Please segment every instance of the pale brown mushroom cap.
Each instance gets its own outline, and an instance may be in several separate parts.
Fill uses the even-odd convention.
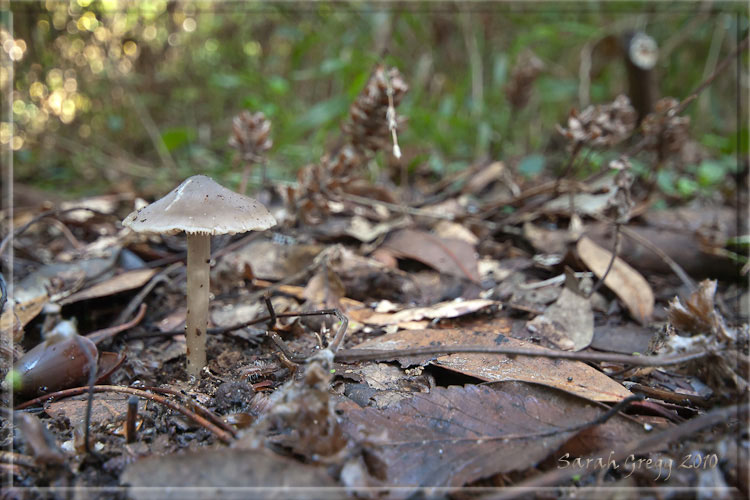
[[[207,176],[197,175],[187,179],[164,197],[145,207],[128,215],[122,223],[137,232],[164,234],[173,234],[179,232],[208,234],[212,235],[241,233],[253,230],[264,230],[275,225],[276,221],[264,206],[256,200],[236,193],[220,185]]]

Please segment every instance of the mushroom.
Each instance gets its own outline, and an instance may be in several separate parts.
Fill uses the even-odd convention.
[[[187,364],[188,375],[197,377],[206,363],[206,331],[208,322],[210,235],[240,233],[253,230],[264,230],[275,225],[277,221],[260,202],[229,190],[202,174],[187,179],[163,198],[127,216],[122,224],[137,232],[156,234],[174,234],[183,230],[187,235],[187,316],[186,320]]]

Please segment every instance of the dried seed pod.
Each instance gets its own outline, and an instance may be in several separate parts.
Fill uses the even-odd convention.
[[[392,68],[386,71],[382,65],[378,65],[375,69],[363,90],[351,106],[349,120],[342,127],[349,139],[350,143],[359,154],[369,154],[388,147],[391,140],[388,118],[389,96],[390,91],[393,108],[398,106],[409,88],[397,68]]]
[[[237,149],[240,153],[242,160],[257,163],[262,162],[265,152],[272,148],[273,142],[270,136],[271,123],[262,112],[252,113],[248,111],[244,111],[233,118],[233,126],[232,135],[229,139],[228,143],[230,147]]]
[[[94,342],[85,337],[78,335],[72,321],[63,321],[57,325],[49,335],[46,340],[33,348],[20,358],[6,378],[6,383],[9,383],[17,395],[24,398],[30,398],[67,388],[83,385],[88,381],[91,365],[90,360],[98,361],[99,354]]]
[[[593,147],[598,146],[613,146],[625,140],[632,132],[636,123],[637,116],[627,97],[620,94],[612,103],[604,105],[589,106],[581,112],[571,111],[568,121],[568,129],[557,126],[559,132],[572,142],[583,143]]]
[[[395,108],[402,100],[408,87],[397,68],[386,69],[381,65],[377,65],[364,88],[350,107],[349,118],[343,125],[344,139],[334,151],[322,157],[318,164],[309,165],[301,169],[298,174],[299,187],[294,193],[294,209],[307,224],[319,224],[329,212],[334,211],[330,195],[343,192],[352,194],[349,187],[361,179],[358,167],[362,165],[379,150],[392,148],[395,157],[400,157],[400,150],[397,140],[397,130],[404,120],[396,116]]]
[[[506,96],[514,110],[520,110],[526,106],[532,94],[532,86],[539,75],[544,68],[543,62],[530,50],[525,50],[519,57],[511,73],[509,81],[505,88]]]
[[[645,117],[642,124],[643,132],[647,140],[647,149],[655,151],[663,158],[680,151],[688,140],[688,129],[690,122],[690,117],[676,115],[673,110],[679,105],[679,100],[667,96],[656,103],[654,112]]]

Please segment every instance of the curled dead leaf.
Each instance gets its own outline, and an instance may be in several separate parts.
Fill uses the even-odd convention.
[[[604,279],[604,284],[618,296],[628,309],[633,318],[643,324],[648,324],[653,314],[655,300],[653,292],[649,284],[641,274],[620,258],[616,257],[611,269]],[[608,267],[612,257],[612,253],[596,244],[587,237],[582,237],[577,244],[577,253],[586,266],[601,279]]]

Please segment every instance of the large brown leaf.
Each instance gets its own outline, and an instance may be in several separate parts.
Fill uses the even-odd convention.
[[[408,229],[402,229],[391,235],[383,246],[399,256],[419,261],[433,268],[442,273],[468,279],[474,282],[480,282],[477,264],[477,256],[474,246],[462,240],[447,238],[442,238],[424,231]]]
[[[80,301],[109,296],[143,286],[160,270],[156,269],[136,269],[119,274],[113,277],[73,294],[58,302],[61,305],[66,305]]]
[[[457,353],[438,357],[431,363],[486,381],[518,380],[537,383],[561,389],[592,400],[607,402],[619,401],[632,394],[620,384],[585,363],[570,360],[523,356],[510,357],[500,354]],[[362,349],[399,349],[453,345],[522,348],[530,348],[542,351],[547,349],[506,336],[496,330],[490,331],[459,329],[427,329],[425,330],[406,330],[382,336],[362,343],[355,347]],[[422,360],[417,359],[401,360],[403,365],[418,364],[427,360],[423,356]],[[505,332],[511,331],[509,325]]]
[[[499,473],[526,469],[545,459],[576,433],[570,429],[596,419],[605,410],[594,404],[561,391],[533,384],[507,382],[493,386],[437,387],[427,394],[417,394],[384,409],[366,408],[345,412],[342,419],[345,430],[363,445],[372,458],[370,464],[379,464],[378,471],[370,471],[389,486],[460,486],[483,477]],[[407,489],[390,493],[406,496],[411,492]]]

